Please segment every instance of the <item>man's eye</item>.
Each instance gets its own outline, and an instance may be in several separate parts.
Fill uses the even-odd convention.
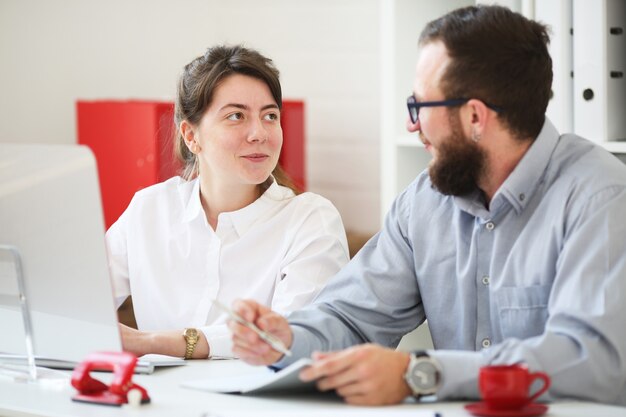
[[[269,120],[274,121],[279,120],[279,115],[276,113],[269,113],[264,116],[265,121],[266,120]]]
[[[241,120],[243,119],[243,115],[241,112],[237,112],[232,114],[227,117],[228,120]]]

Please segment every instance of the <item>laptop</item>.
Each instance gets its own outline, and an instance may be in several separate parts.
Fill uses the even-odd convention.
[[[122,347],[108,266],[104,236],[105,231],[95,157],[88,147],[76,145],[0,144],[0,364],[26,362],[27,343],[22,305],[27,304],[32,326],[32,348],[37,359],[36,365],[70,369],[84,359],[87,354],[96,351],[121,351]],[[151,355],[138,361],[136,372],[151,373],[156,366],[184,365],[184,359],[157,355]],[[24,299],[20,298],[19,274],[22,278]]]

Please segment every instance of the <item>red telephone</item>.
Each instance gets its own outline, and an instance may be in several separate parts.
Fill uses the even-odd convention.
[[[146,390],[131,380],[137,360],[136,356],[127,352],[95,352],[88,355],[74,370],[71,380],[72,386],[77,389],[79,393],[71,399],[75,401],[118,406],[129,403],[128,394],[131,390],[137,390],[141,395],[140,404],[150,403],[150,398]],[[113,371],[113,379],[110,386],[90,376],[90,371]]]

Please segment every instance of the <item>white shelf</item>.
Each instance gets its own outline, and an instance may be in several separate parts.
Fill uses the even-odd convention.
[[[601,145],[610,152],[614,154],[626,154],[626,142],[610,141],[606,142],[601,142],[600,145]]]

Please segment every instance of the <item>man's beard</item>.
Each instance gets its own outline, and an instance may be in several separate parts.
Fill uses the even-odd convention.
[[[437,156],[429,166],[429,175],[432,183],[437,190],[445,195],[461,196],[466,195],[476,190],[479,177],[485,170],[486,160],[485,152],[474,142],[463,133],[460,122],[459,112],[454,112],[449,118],[452,133],[442,141],[437,150]]]

